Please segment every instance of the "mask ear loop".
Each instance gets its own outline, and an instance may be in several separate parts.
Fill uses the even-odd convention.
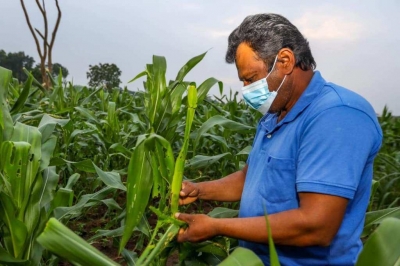
[[[276,91],[277,94],[278,92],[282,86],[287,76],[288,75],[285,75],[283,80],[282,81],[280,85]]]
[[[279,55],[276,55],[273,65],[271,69],[271,70],[266,77],[266,80],[273,71],[275,66],[275,65],[277,61],[277,56]]]

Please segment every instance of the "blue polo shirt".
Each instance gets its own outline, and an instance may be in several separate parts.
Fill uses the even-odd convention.
[[[373,108],[364,98],[353,92],[324,80],[316,70],[310,83],[297,102],[282,121],[277,124],[277,115],[268,113],[259,122],[252,150],[247,161],[248,169],[240,206],[239,217],[264,216],[264,204],[269,214],[281,212],[299,207],[298,192],[312,192],[339,196],[349,199],[345,215],[339,230],[330,246],[324,247],[317,246],[301,247],[276,245],[281,265],[354,265],[362,246],[360,235],[363,229],[365,213],[369,200],[373,171],[373,161],[381,145],[382,132]],[[268,245],[243,241],[239,244],[254,251],[263,261],[265,265],[269,265],[269,256]]]

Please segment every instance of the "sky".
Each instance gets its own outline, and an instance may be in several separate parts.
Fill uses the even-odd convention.
[[[114,63],[122,70],[121,86],[127,86],[131,90],[141,90],[143,79],[128,84],[132,78],[145,69],[146,64],[151,63],[153,54],[167,57],[167,79],[174,79],[180,68],[191,58],[207,51],[206,57],[188,75],[186,79],[200,84],[209,77],[213,77],[224,82],[224,94],[240,91],[242,84],[238,79],[235,65],[225,63],[228,36],[243,20],[246,16],[259,13],[278,13],[289,19],[303,34],[309,42],[318,70],[326,80],[345,87],[358,93],[367,99],[372,105],[377,113],[381,113],[386,104],[393,115],[400,115],[400,85],[397,78],[400,73],[400,1],[396,0],[375,1],[369,0],[304,1],[252,0],[243,1],[221,0],[165,0],[161,1],[105,0],[59,0],[62,13],[62,18],[53,50],[53,62],[58,62],[68,68],[69,72],[67,79],[77,85],[86,85],[88,81],[86,75],[90,65],[101,63]],[[8,52],[23,51],[39,62],[35,44],[24,17],[20,2],[16,0],[0,0],[0,48]],[[25,0],[33,26],[39,29],[43,29],[43,20],[34,0]],[[56,12],[54,1],[45,0],[51,30],[55,22]],[[219,91],[216,86],[210,93],[219,97]]]

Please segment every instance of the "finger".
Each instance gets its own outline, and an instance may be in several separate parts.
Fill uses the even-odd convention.
[[[181,243],[182,242],[186,241],[186,230],[188,229],[181,228],[180,229],[177,236],[177,242]]]
[[[180,193],[180,196],[184,196],[182,197],[186,196],[189,191],[186,190],[190,189],[187,187],[191,187],[187,185],[187,182],[183,182],[182,185]]]
[[[184,213],[175,213],[175,218],[179,220],[183,221],[189,224],[194,220],[192,217],[193,215],[188,214]]]

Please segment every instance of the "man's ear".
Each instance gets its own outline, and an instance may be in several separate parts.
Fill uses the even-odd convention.
[[[295,56],[292,50],[288,48],[282,48],[278,53],[278,57],[277,61],[281,64],[279,64],[279,68],[283,73],[283,74],[287,75],[291,74],[295,66],[296,61],[295,60]]]

